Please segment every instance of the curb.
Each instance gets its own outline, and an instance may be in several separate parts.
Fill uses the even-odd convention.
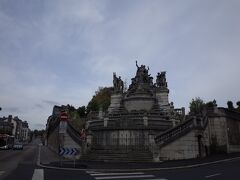
[[[165,167],[159,168],[146,168],[128,169],[90,169],[86,168],[82,169],[78,168],[65,168],[50,166],[48,166],[41,164],[40,159],[40,154],[41,146],[39,145],[38,157],[37,162],[37,166],[44,168],[50,169],[61,170],[79,171],[99,171],[104,172],[109,171],[107,172],[119,171],[121,172],[126,171],[130,172],[137,171],[151,171],[164,170],[168,170],[183,169],[199,167],[214,164],[225,162],[227,162],[235,160],[239,160],[240,158],[240,157],[229,158],[221,160],[214,161],[205,163],[202,163],[190,165],[181,166],[169,167],[163,168]]]

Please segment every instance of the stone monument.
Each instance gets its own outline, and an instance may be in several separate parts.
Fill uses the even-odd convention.
[[[136,65],[137,69],[136,74],[131,80],[132,81],[127,91],[123,93],[124,86],[120,76],[118,78],[115,72],[113,75],[113,85],[114,89],[111,98],[111,103],[107,112],[104,112],[102,117],[90,115],[88,122],[88,131],[89,137],[87,154],[91,154],[88,157],[104,160],[110,155],[109,159],[118,158],[121,160],[125,158],[133,161],[137,160],[140,156],[142,160],[152,161],[154,154],[154,137],[158,134],[173,127],[173,125],[181,121],[183,117],[178,115],[178,111],[175,111],[173,105],[169,103],[168,97],[169,91],[166,79],[166,72],[157,73],[156,83],[153,83],[153,78],[149,72],[149,68],[144,65],[139,66],[136,60]],[[119,156],[115,157],[117,153]]]

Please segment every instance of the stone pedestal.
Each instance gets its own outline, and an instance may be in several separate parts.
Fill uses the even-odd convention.
[[[108,109],[109,114],[110,113],[115,109],[119,108],[121,104],[122,96],[122,94],[120,93],[118,94],[112,94],[111,97],[111,103]]]
[[[104,127],[107,127],[108,122],[109,118],[107,117],[105,118],[104,119]]]
[[[148,117],[146,116],[143,117],[144,126],[146,126],[147,128],[148,124]]]
[[[162,89],[161,88],[157,89],[156,96],[156,98],[158,102],[159,107],[161,107],[161,108],[169,110],[170,106],[169,105],[169,101],[168,97],[169,91],[167,88]]]

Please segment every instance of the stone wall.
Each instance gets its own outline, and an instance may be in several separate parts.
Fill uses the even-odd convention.
[[[219,153],[223,153],[240,152],[240,114],[235,112],[231,112],[224,108],[215,108],[212,112],[208,113],[208,123],[205,129],[198,129],[194,128],[187,134],[174,140],[174,141],[167,144],[159,148],[159,153],[158,155],[160,160],[166,160],[187,159],[208,156],[211,152],[212,154]]]
[[[240,119],[234,119],[227,117],[227,127],[228,143],[228,151],[229,153],[234,152],[240,152]]]
[[[99,148],[107,148],[111,149],[111,148],[115,149],[120,148],[118,149],[124,148],[129,149],[133,148],[135,149],[148,148],[149,146],[149,131],[147,130],[121,130],[108,130],[106,131],[96,131],[93,133],[92,146],[95,146]]]
[[[77,148],[79,152],[79,153],[76,157],[67,155],[63,156],[66,158],[71,159],[75,158],[78,159],[80,158],[81,150],[81,146],[74,141],[69,135],[68,133],[64,133],[64,138],[62,139],[64,139],[63,143],[63,147],[66,148]]]
[[[210,129],[210,138],[212,150],[218,152],[229,152],[227,153],[236,152],[240,152],[240,113],[235,111],[233,111],[223,108],[215,108],[214,113],[209,117]]]
[[[58,131],[59,133],[59,128],[55,128],[50,134],[47,141],[47,146],[51,149],[57,153],[58,153],[59,147],[59,136]]]
[[[154,104],[154,99],[150,97],[151,98],[147,97],[143,98],[145,97],[141,98],[143,99],[139,98],[133,98],[125,99],[124,103],[124,107],[129,111],[130,111],[137,110],[135,111],[143,110],[150,111],[152,108]]]
[[[210,117],[208,118],[209,122],[209,132],[211,148],[211,153],[223,152],[227,152],[228,145],[227,128],[226,118],[223,116],[216,116],[214,117]]]
[[[59,133],[59,126],[57,126],[49,135],[47,141],[47,146],[52,150],[58,154],[59,152],[59,147],[66,148],[77,148],[79,151],[80,152],[78,156],[74,157],[77,158],[77,159],[80,158],[81,150],[81,146],[75,142],[67,132],[67,131],[64,133]],[[66,155],[63,157],[70,158],[75,158],[71,156]]]
[[[195,158],[199,156],[198,143],[197,137],[195,135],[195,131],[192,131],[180,138],[175,141],[172,142],[161,148],[160,147],[159,159],[162,160],[169,160],[186,159]]]
[[[240,122],[235,120],[229,119],[227,119],[227,128],[229,143],[229,145],[240,145]]]

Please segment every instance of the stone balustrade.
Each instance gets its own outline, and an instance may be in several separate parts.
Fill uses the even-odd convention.
[[[192,129],[195,128],[199,128],[204,129],[206,126],[208,122],[208,121],[207,117],[202,118],[198,117],[191,117],[190,119],[174,127],[159,135],[155,137],[155,142],[158,144],[163,145],[174,140],[187,133]]]

